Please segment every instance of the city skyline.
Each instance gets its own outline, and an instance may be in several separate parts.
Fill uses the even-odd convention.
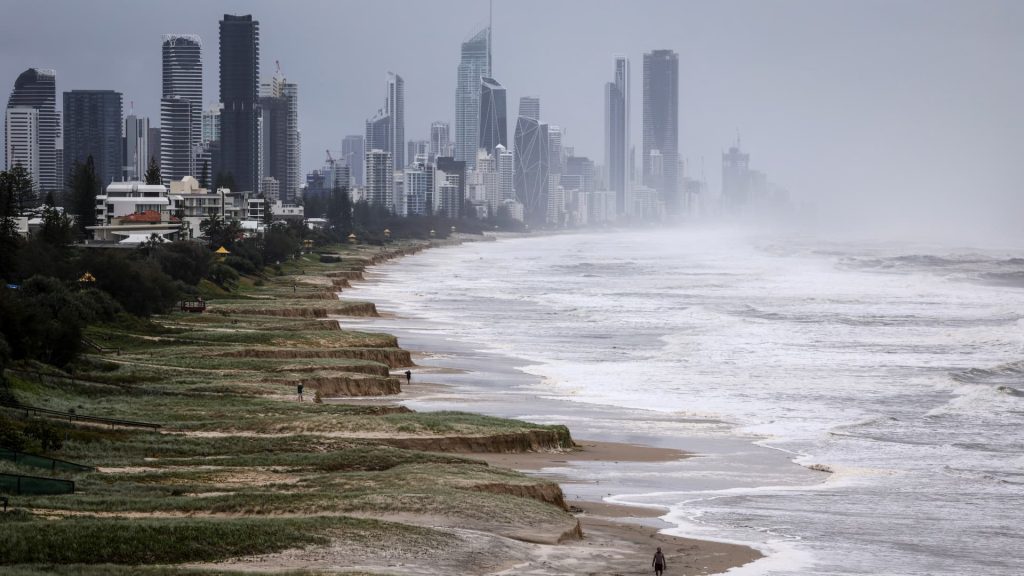
[[[608,79],[608,63],[613,54],[625,54],[634,64],[631,142],[640,149],[640,63],[643,52],[668,48],[680,54],[680,157],[687,161],[687,176],[706,174],[711,191],[720,189],[717,160],[740,132],[747,148],[777,180],[787,183],[797,197],[836,202],[854,210],[865,194],[886,202],[899,190],[891,212],[901,215],[927,198],[935,213],[980,211],[991,202],[966,202],[970,197],[1001,201],[996,217],[1024,201],[1007,194],[1020,175],[990,168],[1013,164],[1012,136],[1023,122],[1009,112],[1020,81],[999,73],[1021,59],[1011,23],[1020,20],[1022,8],[1009,2],[991,2],[982,12],[949,2],[942,18],[912,2],[885,9],[895,17],[877,24],[870,16],[883,7],[873,2],[812,11],[805,2],[781,2],[770,8],[753,3],[719,6],[648,2],[630,6],[595,1],[583,15],[575,2],[544,8],[544,18],[537,18],[538,3],[494,7],[494,72],[508,88],[509,101],[536,94],[545,101],[542,121],[560,125],[577,154],[603,160],[601,87]],[[324,10],[351,15],[340,24],[335,18],[298,18],[273,2],[213,3],[182,11],[159,5],[109,10],[110,21],[85,32],[96,56],[111,57],[117,66],[99,67],[58,40],[75,19],[74,5],[54,18],[54,11],[14,2],[24,26],[3,28],[8,46],[0,70],[9,85],[18,74],[29,67],[57,69],[57,92],[79,89],[111,89],[122,92],[140,117],[159,118],[159,35],[177,30],[216,39],[216,23],[224,13],[251,13],[263,23],[261,74],[268,75],[276,58],[284,62],[295,82],[321,83],[323,88],[305,90],[300,125],[303,136],[303,173],[323,163],[323,148],[336,149],[341,135],[359,133],[366,111],[379,105],[378,91],[358,89],[389,69],[405,70],[407,86],[406,139],[427,139],[432,121],[455,122],[452,92],[461,42],[487,22],[487,5],[479,2],[451,2],[442,10],[403,6],[401,18],[394,20],[395,33],[411,40],[386,46],[362,63],[343,58],[324,75],[320,56],[359,42],[358,26],[395,9],[395,3],[347,3]],[[288,37],[327,25],[340,26],[341,45],[304,33],[298,47],[289,45]],[[204,91],[208,105],[217,91],[212,46],[204,54]],[[127,30],[133,45],[144,47],[127,54],[101,38],[118,29]],[[869,30],[884,60],[854,49]],[[573,63],[571,79],[548,59],[553,53]],[[987,105],[980,117],[955,102],[986,101]],[[898,118],[916,129],[894,133],[884,126]],[[756,27],[735,20],[741,14],[766,21],[773,25]],[[699,21],[705,24],[682,34],[675,22]],[[730,29],[733,40],[716,37],[704,29]],[[432,39],[424,50],[410,48],[429,31]],[[802,94],[821,85],[817,97],[809,102]],[[927,93],[937,97],[916,103],[912,95]],[[913,44],[906,42],[906,26],[916,30]],[[559,34],[571,24],[580,34]],[[950,62],[950,72],[936,68],[941,61]],[[621,30],[643,30],[644,34],[620,34]]]

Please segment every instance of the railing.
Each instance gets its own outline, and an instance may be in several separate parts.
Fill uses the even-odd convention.
[[[33,454],[24,453],[19,451],[0,448],[0,460],[7,460],[22,465],[48,469],[55,474],[58,470],[70,472],[81,472],[94,471],[94,468],[80,464]]]
[[[100,345],[94,341],[86,337],[82,336],[81,341],[88,346],[101,353],[114,353],[119,356],[121,352],[120,348],[107,348]]]
[[[74,481],[51,478],[6,474],[0,473],[0,492],[4,492],[17,495],[27,494],[44,495],[73,494],[75,490],[75,485]]]
[[[85,415],[26,405],[19,402],[4,401],[0,399],[0,406],[18,410],[24,410],[27,417],[31,413],[46,416],[60,417],[66,419],[70,422],[76,421],[110,425],[111,426],[133,427],[155,429],[161,428],[160,424]]]

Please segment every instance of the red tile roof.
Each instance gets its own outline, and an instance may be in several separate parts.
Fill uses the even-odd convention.
[[[135,213],[121,217],[120,219],[122,223],[158,223],[162,221],[162,218],[160,212],[153,210],[148,210]]]

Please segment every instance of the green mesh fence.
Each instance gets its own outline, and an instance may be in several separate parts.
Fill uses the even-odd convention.
[[[47,469],[53,472],[76,472],[93,471],[91,467],[61,460],[46,457],[2,448],[0,448],[0,460],[6,460],[21,465]]]
[[[73,481],[49,478],[4,474],[0,474],[0,494],[29,495],[49,495],[70,494],[74,493],[75,485]]]

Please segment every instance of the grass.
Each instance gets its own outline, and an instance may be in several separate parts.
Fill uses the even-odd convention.
[[[421,539],[425,544],[444,545],[444,536],[430,530],[349,517],[283,518],[254,517],[242,518],[182,518],[130,519],[79,517],[54,521],[0,522],[0,564],[169,564],[185,562],[208,562],[243,556],[272,553],[291,548],[325,545],[334,538],[357,543],[367,543],[384,534]]]
[[[341,246],[342,263],[324,264],[314,254],[281,265],[281,276],[268,275],[259,286],[248,278],[231,294],[207,286],[204,293],[223,314],[169,314],[150,321],[90,327],[87,337],[121,354],[86,354],[65,371],[32,365],[50,377],[8,373],[12,392],[23,403],[89,415],[160,423],[162,430],[99,427],[50,419],[65,445],[48,456],[104,468],[100,471],[74,474],[77,493],[59,496],[19,496],[11,499],[16,511],[0,517],[0,572],[7,574],[218,574],[172,566],[184,562],[207,562],[338,542],[344,545],[378,547],[391,543],[434,550],[449,545],[450,537],[433,530],[352,518],[345,515],[435,514],[482,530],[562,526],[573,519],[559,508],[518,494],[552,489],[548,482],[490,466],[466,456],[403,449],[386,445],[395,437],[491,437],[542,432],[555,435],[565,447],[572,443],[567,429],[459,412],[416,413],[393,406],[298,403],[290,399],[295,382],[315,378],[383,379],[405,353],[391,335],[340,329],[337,323],[310,318],[248,314],[260,310],[320,309],[348,305],[339,301],[292,298],[290,273],[320,274],[340,270],[361,270],[380,249]],[[296,357],[243,357],[250,350],[283,351]],[[358,357],[316,357],[320,352],[340,350]],[[322,290],[323,285],[301,286],[306,292]],[[21,470],[0,462],[0,470]],[[19,419],[25,414],[1,409]]]

